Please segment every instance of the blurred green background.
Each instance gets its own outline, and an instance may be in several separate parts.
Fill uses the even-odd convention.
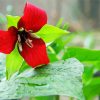
[[[76,46],[88,49],[93,49],[91,50],[98,49],[99,51],[100,47],[100,0],[27,0],[34,4],[40,7],[41,8],[45,9],[48,15],[48,23],[53,25],[57,25],[57,26],[62,28],[65,23],[67,27],[64,28],[67,29],[72,33],[69,36],[63,37],[54,42],[48,49],[49,56],[51,60],[51,62],[61,59],[65,59],[65,58],[61,56],[66,53],[66,48],[74,46]],[[90,62],[86,60],[85,62],[83,59],[82,63],[85,65],[85,69],[83,77],[84,88],[85,94],[87,98],[86,100],[100,100],[99,95],[100,91],[100,80],[99,78],[93,86],[92,82],[95,82],[93,79],[96,74],[98,77],[97,73],[100,74],[100,60],[96,60],[96,58],[94,61]],[[6,21],[6,16],[7,14],[21,16],[23,13],[23,11],[26,0],[0,0],[0,29],[6,29],[7,19]],[[3,73],[5,69],[3,66],[1,69],[0,67],[0,74],[3,76],[0,76],[1,77],[5,76],[2,74]],[[67,100],[69,98],[62,96],[60,96],[60,99],[63,100]],[[38,100],[50,100],[47,98],[42,98]],[[0,57],[3,59],[1,53]],[[80,62],[81,61],[81,57],[79,57]],[[72,98],[70,98],[70,100],[75,100]],[[88,98],[88,94],[90,96],[91,97],[89,98]],[[92,95],[94,96],[91,96],[90,95],[90,93]],[[98,89],[99,91],[95,91]],[[96,83],[97,83],[99,84],[96,85]],[[78,49],[79,51],[81,50],[79,49]],[[52,51],[53,49],[53,52],[50,51]],[[54,99],[49,99],[52,100]],[[63,18],[63,22],[62,20]],[[52,46],[52,50],[51,49]]]
[[[63,18],[65,22],[69,23],[70,25],[71,26],[76,29],[80,30],[85,29],[85,30],[89,30],[93,29],[91,30],[99,29],[100,23],[100,0],[29,0],[27,1],[31,2],[36,5],[46,10],[48,14],[48,22],[51,24],[56,24],[57,21],[61,18]],[[16,0],[18,1],[14,0],[0,0],[0,10],[1,14],[6,15],[8,14],[17,15],[22,15],[23,10],[26,0]],[[3,15],[0,15],[0,17],[1,16]]]

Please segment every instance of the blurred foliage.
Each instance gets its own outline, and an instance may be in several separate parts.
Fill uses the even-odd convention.
[[[6,18],[1,12],[0,14],[0,24],[4,24],[6,22]]]

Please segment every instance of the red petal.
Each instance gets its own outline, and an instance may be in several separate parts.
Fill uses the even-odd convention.
[[[49,63],[49,60],[46,52],[46,48],[45,44],[42,39],[33,39],[32,45],[33,43],[33,48],[28,47],[25,43],[23,46],[23,51],[21,53],[22,56],[28,64],[34,68],[38,66],[38,65],[47,64]]]
[[[0,30],[0,52],[7,54],[8,54],[14,49],[16,41],[17,41],[17,33],[16,35],[17,29],[15,27],[11,27],[7,30],[9,31],[4,31]]]
[[[24,10],[24,14],[21,18],[18,24],[18,28],[23,27],[27,30],[33,30],[33,32],[36,32],[40,30],[47,22],[47,15],[45,11],[35,6],[28,2],[27,2]]]

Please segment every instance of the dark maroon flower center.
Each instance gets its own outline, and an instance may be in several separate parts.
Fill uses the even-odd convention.
[[[24,43],[25,43],[26,39],[27,41],[28,36],[28,32],[27,32],[24,30],[20,31],[18,31],[17,35],[18,34],[20,38],[19,42]]]
[[[29,31],[29,32],[22,28],[19,30],[18,31],[17,35],[18,33],[18,47],[20,52],[22,52],[23,48],[23,44],[26,43],[28,47],[29,46],[31,49],[33,46],[32,42],[33,40],[33,39],[31,31]],[[30,38],[31,36],[31,40]]]

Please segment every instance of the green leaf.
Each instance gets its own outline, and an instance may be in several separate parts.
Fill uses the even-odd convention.
[[[7,19],[8,23],[7,27],[10,28],[8,27],[15,26],[17,29],[17,24],[20,18],[19,16],[15,16],[7,15]]]
[[[64,41],[60,38],[56,40],[56,41],[51,44],[51,45],[55,51],[56,53],[57,54],[63,50],[64,48]]]
[[[63,18],[62,18],[57,22],[56,27],[61,28],[64,30],[67,30],[69,28],[69,24],[68,23],[64,23],[64,26],[63,23]]]
[[[58,61],[57,55],[52,53],[48,53],[48,55],[50,62],[53,62]]]
[[[26,61],[23,61],[18,73],[19,74],[25,71],[25,70],[30,68],[28,64],[27,65]]]
[[[86,84],[92,79],[94,71],[94,67],[92,66],[85,66],[84,70],[83,79],[84,84]],[[91,63],[91,65],[92,65],[92,64]]]
[[[12,75],[19,70],[22,64],[23,60],[23,59],[20,55],[18,51],[17,45],[16,47],[11,53],[7,55],[6,60],[6,70],[7,76],[6,74],[7,78],[8,80],[11,76]]]
[[[51,44],[51,47],[53,48],[56,54],[62,53],[60,53],[65,51],[65,45],[67,45],[76,36],[74,34],[69,34],[56,40],[56,41],[55,41]],[[61,58],[62,56],[59,57]],[[62,54],[61,54],[62,55]]]
[[[100,50],[94,50],[88,49],[77,47],[70,47],[66,49],[66,53],[64,54],[63,59],[65,59],[69,58],[74,57],[81,61],[100,61]]]
[[[93,99],[92,98],[98,95],[100,95],[100,77],[96,77],[98,78],[93,78],[88,84],[84,86],[84,93],[86,97],[86,100],[95,100]]]
[[[60,29],[60,28],[50,25],[45,24],[47,25],[43,26],[41,30],[36,33],[39,37],[40,37],[47,43],[51,42],[55,40],[61,36],[65,34],[70,33],[68,31]]]
[[[50,62],[54,62],[59,60],[57,55],[56,54],[55,50],[50,46],[46,47],[49,49],[47,49],[48,51],[48,55]]]
[[[16,75],[12,77],[9,81],[4,81],[0,83],[0,99],[18,99],[24,97],[44,96],[53,95],[64,95],[73,97],[77,98],[81,100],[84,100],[84,97],[82,91],[82,80],[83,66],[78,60],[74,58],[70,58],[70,59],[64,61],[60,61],[52,63],[43,67],[42,67],[35,69],[30,68],[30,70],[24,72],[17,76]]]
[[[67,30],[69,28],[69,24],[67,23],[64,24],[62,29]]]
[[[16,71],[18,71],[22,64],[23,60],[23,59],[20,55],[18,51],[17,46],[16,47],[8,56],[7,54],[6,63],[6,76],[8,80]],[[17,26],[17,24],[20,18],[19,16],[15,16],[7,15],[8,24],[8,28],[12,26],[18,27]]]
[[[63,20],[62,17],[57,23],[56,27],[61,28]]]

